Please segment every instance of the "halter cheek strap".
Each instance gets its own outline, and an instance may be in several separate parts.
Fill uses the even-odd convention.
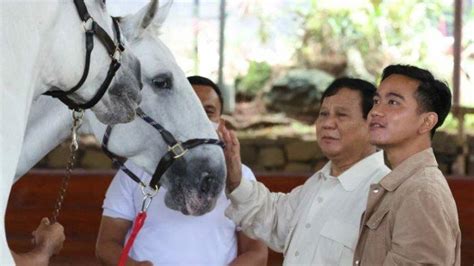
[[[86,109],[93,107],[101,99],[105,93],[117,71],[121,65],[120,60],[121,54],[125,49],[121,41],[120,29],[116,18],[112,18],[115,34],[116,32],[117,45],[102,27],[94,21],[94,20],[90,15],[83,1],[84,0],[74,0],[74,4],[83,23],[85,34],[85,43],[86,49],[85,64],[82,76],[78,83],[73,87],[66,91],[58,90],[45,92],[44,94],[57,98],[73,110]],[[91,53],[94,47],[94,34],[106,49],[111,59],[111,61],[107,75],[94,97],[85,103],[79,104],[68,98],[67,96],[78,90],[84,83],[88,75],[90,67],[90,61]]]
[[[136,111],[138,116],[158,131],[168,146],[168,150],[160,160],[148,185],[149,189],[158,190],[160,179],[170,166],[177,160],[185,155],[187,151],[201,145],[217,145],[224,149],[224,143],[217,139],[200,139],[202,138],[191,139],[184,142],[177,141],[175,137],[171,133],[150,117],[143,112],[139,107]],[[112,126],[108,126],[104,135],[102,144],[102,148],[106,155],[110,157],[114,163],[116,165],[129,176],[133,180],[138,183],[143,187],[147,186],[143,181],[125,166],[126,159],[115,155],[107,149],[109,138],[112,130]]]

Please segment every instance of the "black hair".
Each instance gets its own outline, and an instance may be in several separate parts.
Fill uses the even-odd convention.
[[[361,97],[361,106],[364,119],[367,119],[368,113],[372,109],[373,103],[373,99],[375,95],[376,89],[375,85],[367,81],[360,79],[348,77],[342,77],[334,80],[327,88],[323,93],[321,100],[321,104],[325,98],[331,96],[335,95],[343,88],[347,88],[359,92]]]
[[[187,77],[187,78],[191,85],[197,85],[208,86],[212,88],[216,93],[218,96],[221,107],[220,114],[222,114],[224,109],[223,98],[221,91],[217,85],[214,82],[207,78],[201,76],[193,75],[195,76],[191,76]]]
[[[431,138],[435,133],[437,128],[442,125],[445,119],[450,112],[452,95],[450,89],[446,83],[436,79],[434,77],[430,71],[409,65],[402,65],[398,64],[388,66],[383,70],[382,81],[391,75],[396,74],[405,76],[419,81],[419,85],[414,95],[417,102],[420,112],[435,112],[438,116],[438,121],[431,131]]]

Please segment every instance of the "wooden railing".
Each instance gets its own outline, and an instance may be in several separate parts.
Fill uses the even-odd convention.
[[[71,179],[68,191],[59,220],[64,225],[67,238],[62,252],[52,260],[51,265],[98,265],[94,253],[95,243],[102,210],[101,208],[106,189],[114,173],[113,171],[76,171]],[[50,216],[61,181],[63,171],[42,171],[36,170],[30,172],[13,186],[6,216],[6,229],[9,243],[13,250],[22,251],[30,249],[31,233],[36,227],[42,217]],[[474,265],[474,178],[450,177],[448,181],[457,203],[462,233],[462,265]],[[257,179],[262,182],[272,191],[288,192],[293,188],[303,183],[309,175],[301,174],[289,174],[257,173]],[[271,251],[268,265],[281,265],[282,255]]]

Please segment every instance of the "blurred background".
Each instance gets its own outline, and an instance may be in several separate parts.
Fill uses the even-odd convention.
[[[245,162],[257,170],[313,171],[321,165],[317,160],[305,165],[288,161],[287,151],[278,152],[273,146],[270,150],[252,143],[261,143],[257,138],[274,139],[296,138],[314,140],[315,134],[313,123],[318,115],[320,94],[334,78],[346,75],[364,78],[377,84],[382,69],[389,64],[404,63],[428,68],[438,77],[448,83],[454,94],[453,110],[435,140],[437,155],[446,174],[474,174],[474,157],[469,148],[474,146],[474,80],[474,0],[443,0],[423,1],[401,0],[318,0],[244,0],[236,1],[214,0],[180,0],[173,3],[159,37],[166,43],[187,75],[203,75],[216,81],[224,92],[226,117],[236,129],[244,143],[243,153]],[[117,0],[108,2],[109,11],[118,16],[136,12],[148,2],[144,0],[136,1]],[[160,5],[167,5],[169,1],[160,1]]]
[[[410,64],[430,69],[435,75],[448,83],[454,95],[452,112],[433,140],[434,150],[441,169],[447,177],[457,203],[463,237],[463,265],[474,265],[474,91],[474,0],[317,0],[175,0],[159,36],[170,49],[186,74],[207,76],[218,83],[225,95],[225,117],[237,131],[241,144],[242,161],[255,171],[257,178],[274,191],[288,191],[305,180],[327,162],[316,143],[314,123],[318,113],[321,93],[334,78],[346,75],[363,78],[378,84],[382,69],[389,64],[400,63]],[[93,136],[82,136],[77,165],[81,182],[73,179],[63,213],[69,241],[63,254],[52,264],[59,265],[94,265],[93,249],[105,191],[115,171],[110,160],[102,153]],[[25,177],[16,184],[7,215],[7,230],[14,245],[25,248],[29,239],[24,230],[25,210],[31,215],[38,212],[26,198],[39,199],[42,191],[50,191],[53,199],[69,154],[68,141],[51,152]],[[107,0],[107,7],[113,15],[121,16],[138,11],[149,1],[143,0]],[[273,253],[269,265],[279,265],[282,256]],[[81,215],[67,209],[68,204],[81,209]],[[44,203],[47,215],[53,203]],[[36,222],[42,214],[37,214],[38,218],[26,219]],[[160,1],[160,5],[166,5],[169,1]],[[45,176],[57,178],[54,182]],[[30,192],[31,187],[36,187],[37,191]]]

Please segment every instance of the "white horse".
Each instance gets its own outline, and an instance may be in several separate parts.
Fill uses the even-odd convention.
[[[140,100],[139,91],[141,87],[139,61],[126,50],[120,57],[120,52],[112,53],[101,44],[104,36],[109,36],[109,44],[114,38],[113,21],[106,11],[104,2],[97,0],[76,1],[83,12],[79,12],[73,1],[29,1],[1,0],[0,5],[0,49],[1,53],[0,76],[0,151],[0,213],[2,226],[7,201],[20,154],[25,129],[32,101],[47,91],[67,91],[83,80],[83,86],[69,96],[71,100],[80,104],[92,99],[107,76],[112,61],[111,56],[122,63],[112,81],[109,91],[93,109],[98,118],[108,124],[131,121],[134,117],[134,111]],[[102,33],[100,38],[95,35],[91,35],[95,45],[91,55],[87,78],[82,78],[86,65],[86,38],[85,29],[92,29],[93,25],[101,25],[93,29]],[[0,266],[12,263],[11,257],[5,253],[5,244],[0,250]],[[83,23],[78,13],[89,14],[93,19]],[[0,227],[0,235],[4,235],[4,226]]]
[[[197,97],[182,71],[177,65],[169,50],[154,34],[165,19],[169,6],[160,8],[157,12],[157,3],[153,2],[134,15],[125,17],[120,23],[130,47],[142,63],[142,76],[143,84],[141,109],[170,132],[178,139],[183,141],[194,138],[217,138],[217,134],[210,123]],[[216,145],[202,145],[189,151],[172,165],[164,175],[160,182],[169,190],[165,201],[168,207],[192,215],[201,215],[212,209],[218,196],[224,185],[225,174],[224,159],[221,148]],[[71,116],[66,107],[47,97],[41,96],[33,104],[19,164],[17,170],[17,179],[25,173],[50,151],[69,136],[69,129],[72,125]],[[118,155],[127,157],[145,169],[149,173],[153,173],[159,160],[167,151],[167,146],[157,131],[143,120],[138,118],[131,122],[114,126],[109,143],[109,150]],[[81,130],[82,133],[93,133],[101,142],[106,127],[87,110]]]

